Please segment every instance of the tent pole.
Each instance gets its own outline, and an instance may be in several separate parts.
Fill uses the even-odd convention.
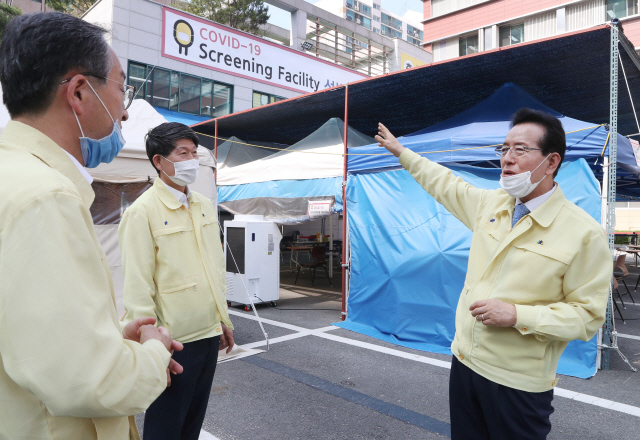
[[[607,231],[612,260],[614,256],[615,224],[615,214],[617,174],[617,139],[618,101],[618,66],[622,61],[619,56],[619,19],[613,19],[610,24],[611,34],[610,57],[610,132],[608,169],[607,214]],[[620,350],[617,343],[617,334],[615,326],[615,318],[613,312],[612,281],[611,281],[607,306],[605,322],[603,326],[601,363],[604,370],[609,370],[610,354],[614,349],[633,371],[637,371]]]
[[[215,130],[214,133],[215,138],[214,139],[214,156],[216,164],[216,168],[214,170],[214,182],[217,186],[217,170],[218,166],[217,161],[217,157],[218,137],[218,123],[216,118],[214,121]]]
[[[617,154],[617,117],[618,95],[618,31],[617,20],[613,20],[610,25],[611,32],[610,55],[610,116],[609,149],[608,168],[607,203],[607,221],[606,225],[610,250],[613,258],[614,249],[615,227],[616,172]],[[609,370],[610,350],[614,342],[612,337],[613,329],[613,313],[611,301],[608,301],[605,321],[602,334],[603,351],[601,357],[602,369]],[[609,294],[610,299],[613,291],[610,285]]]
[[[343,211],[342,232],[343,245],[342,248],[342,307],[341,318],[343,322],[346,318],[347,314],[346,303],[346,298],[347,288],[346,277],[348,264],[347,259],[347,242],[346,238],[347,230],[347,214],[346,191],[347,174],[348,130],[348,97],[349,87],[347,83],[345,87],[345,101],[344,124],[344,154],[343,158],[344,164],[343,171],[342,194]]]

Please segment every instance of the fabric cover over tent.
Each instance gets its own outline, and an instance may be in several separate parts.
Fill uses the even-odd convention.
[[[605,126],[569,118],[540,102],[515,84],[507,83],[485,100],[463,112],[447,120],[430,127],[397,139],[405,146],[417,152],[427,152],[426,157],[433,161],[441,163],[451,162],[476,164],[489,161],[499,165],[499,159],[493,150],[502,143],[510,128],[510,119],[515,112],[521,108],[526,107],[547,112],[559,118],[567,134],[567,148],[565,160],[570,161],[580,158],[589,159],[591,164],[604,153],[608,155],[608,131]],[[356,172],[394,168],[398,166],[397,159],[375,143],[359,149],[357,153],[382,154],[378,156],[366,156],[350,155],[348,162],[349,172]],[[630,141],[622,135],[618,135],[618,163],[626,168],[640,172]],[[593,166],[599,171],[602,167],[602,160],[599,160],[600,166]]]
[[[217,146],[217,162],[221,170],[224,167],[233,167],[237,166],[267,157],[278,152],[278,150],[287,149],[287,145],[268,142],[263,142],[253,141],[250,145],[242,140],[233,136]],[[213,147],[210,141],[206,144],[201,142],[211,150]],[[205,138],[204,134],[199,137]]]
[[[333,202],[332,212],[340,212],[342,208],[341,185],[344,166],[343,156],[344,148],[344,122],[338,118],[332,118],[313,133],[285,150],[261,159],[235,167],[220,167],[218,174],[218,192],[220,206],[234,214],[249,214],[264,215],[265,219],[284,224],[298,223],[309,220],[308,213],[308,202],[315,200],[329,200]],[[373,139],[349,127],[347,145],[352,148],[371,143]]]
[[[406,170],[396,170],[387,172],[350,175],[347,187],[348,214],[351,254],[350,290],[348,301],[348,319],[338,326],[406,347],[433,352],[451,354],[450,347],[455,331],[455,315],[458,299],[464,284],[472,233],[419,186]],[[582,208],[599,222],[601,205],[599,186],[584,159],[564,164],[556,180],[567,198]],[[558,369],[559,373],[585,378],[595,375],[597,347],[595,338],[589,341],[572,341],[562,355]],[[499,169],[451,165],[453,173],[478,188],[499,189]]]

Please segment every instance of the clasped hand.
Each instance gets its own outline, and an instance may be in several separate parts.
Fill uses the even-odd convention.
[[[515,305],[494,299],[476,301],[471,305],[469,309],[477,321],[481,321],[485,325],[503,327],[513,327],[517,321],[517,315]]]
[[[154,339],[159,340],[172,355],[174,351],[182,351],[183,345],[179,342],[172,339],[169,330],[163,327],[155,327],[156,319],[152,317],[146,317],[144,318],[139,318],[127,324],[123,331],[123,338],[137,342],[141,344],[149,340]],[[167,386],[171,385],[171,378],[170,374],[179,374],[183,372],[183,367],[173,359],[171,359],[167,371]]]

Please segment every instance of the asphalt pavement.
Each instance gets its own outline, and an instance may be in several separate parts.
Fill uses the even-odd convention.
[[[450,439],[448,385],[450,356],[408,349],[331,325],[340,320],[341,302],[338,278],[331,289],[326,279],[316,280],[315,289],[310,289],[310,282],[299,280],[300,287],[290,287],[289,275],[284,273],[280,299],[276,307],[258,304],[257,311],[266,322],[265,327],[271,342],[269,350],[256,355],[219,364],[212,388],[201,439],[238,440],[281,439]],[[600,371],[588,381],[561,375],[553,403],[555,411],[551,417],[553,427],[549,439],[637,440],[640,436],[640,373],[633,373],[618,354],[612,352],[609,371]],[[624,294],[626,309],[622,309],[627,324],[616,319],[620,351],[640,370],[640,305],[632,305],[630,295]],[[237,344],[265,350],[264,337],[252,313],[237,306],[230,308]],[[640,304],[640,293],[633,294],[638,269],[630,268],[632,272],[627,281],[634,298]]]

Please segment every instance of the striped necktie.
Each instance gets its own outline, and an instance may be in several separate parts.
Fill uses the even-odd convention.
[[[512,228],[516,225],[521,218],[530,213],[529,209],[527,208],[525,204],[517,204],[515,207],[512,222]]]

